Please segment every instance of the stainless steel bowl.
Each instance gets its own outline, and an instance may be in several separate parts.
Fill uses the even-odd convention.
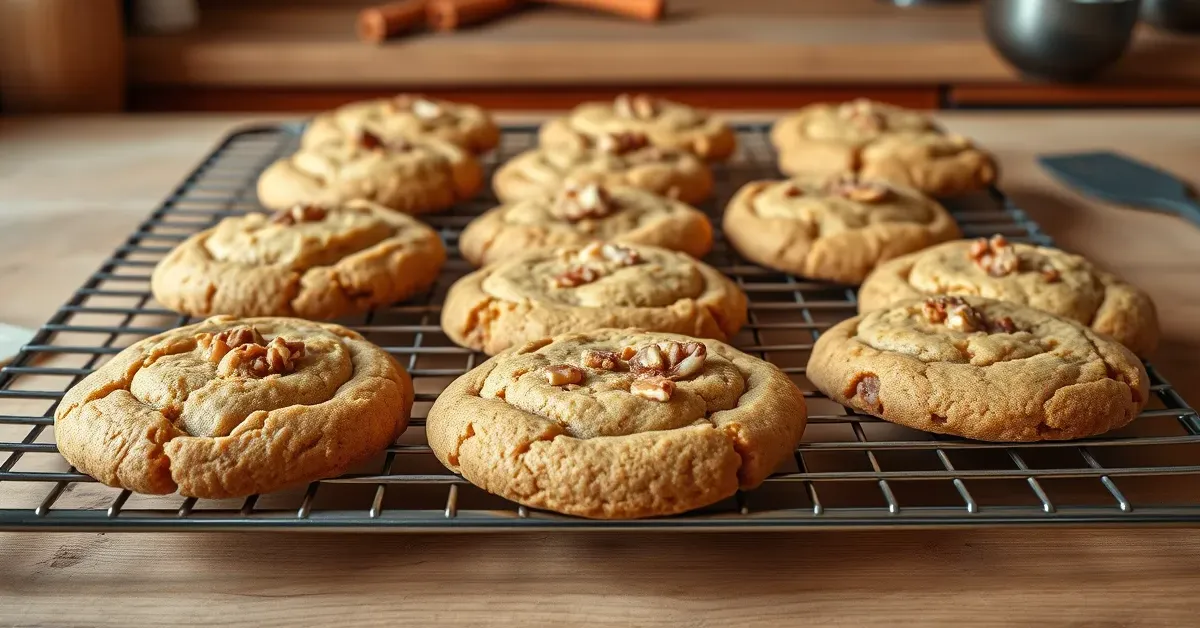
[[[1200,31],[1200,0],[1142,0],[1141,16],[1143,20],[1157,27],[1167,30],[1179,32],[1195,32]]]
[[[990,42],[1007,61],[1027,75],[1035,78],[1068,81],[1079,81],[1089,79],[1118,60],[1127,48],[1138,17],[1140,0],[985,0],[982,12],[985,32]]]

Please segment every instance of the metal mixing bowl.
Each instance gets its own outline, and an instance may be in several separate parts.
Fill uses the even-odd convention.
[[[1200,31],[1200,0],[1142,0],[1141,16],[1143,20],[1162,29],[1179,32],[1195,32]]]
[[[1008,62],[1031,77],[1054,80],[1077,81],[1089,79],[1118,60],[1127,48],[1138,19],[1140,0],[985,0],[982,11],[985,32],[990,42]]]

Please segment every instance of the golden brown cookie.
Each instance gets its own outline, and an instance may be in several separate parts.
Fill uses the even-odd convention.
[[[316,116],[307,127],[301,141],[304,148],[325,144],[338,144],[366,129],[386,141],[433,138],[453,144],[475,154],[481,154],[494,148],[499,142],[500,135],[498,127],[486,111],[476,106],[429,98],[415,94],[400,94],[395,97],[354,102]]]
[[[864,177],[883,180],[915,188],[933,196],[948,197],[986,188],[996,181],[998,170],[992,156],[976,147],[962,135],[935,133],[898,133],[884,136],[865,147],[860,154],[859,174]]]
[[[271,215],[255,213],[225,218],[217,226],[194,235],[173,249],[156,267],[150,283],[156,300],[176,311],[195,316],[226,314],[241,316],[295,316],[311,319],[332,319],[400,301],[428,288],[436,280],[447,254],[437,233],[417,220],[366,201],[352,201],[341,207],[328,209],[315,205],[298,205]]]
[[[905,301],[843,321],[822,334],[815,343],[806,376],[830,398],[861,412],[916,429],[989,441],[1017,441],[1068,440],[1100,434],[1130,423],[1149,399],[1149,382],[1144,366],[1126,347],[1074,321],[1025,306],[977,297],[937,297]]]
[[[840,103],[818,103],[805,107],[778,120],[772,127],[770,139],[780,154],[785,173],[835,174],[852,171],[857,167],[859,151],[866,145],[888,133],[935,131],[937,126],[924,113],[865,99]]]
[[[746,298],[739,288],[716,270],[682,253],[646,246],[627,246],[597,243],[554,250],[544,249],[493,264],[460,279],[449,289],[442,312],[442,328],[458,344],[493,354],[535,339],[568,332],[608,327],[632,327],[727,340],[744,324],[747,314]]]
[[[565,117],[553,119],[542,126],[539,135],[540,146],[549,150],[581,150],[596,146],[606,136],[633,133],[644,135],[652,145],[663,148],[684,150],[710,161],[721,161],[731,156],[736,148],[736,138],[732,129],[721,119],[686,105],[643,94],[635,95],[623,94],[610,102],[590,102],[579,105]]]
[[[762,483],[794,451],[807,421],[802,392],[777,368],[716,341],[632,330],[600,330],[539,340],[492,358],[452,383],[430,409],[425,430],[431,448],[444,465],[485,490],[525,505],[583,517],[609,519],[669,515],[711,504]]]
[[[482,186],[482,169],[473,156],[457,146],[431,138],[415,140],[386,140],[366,130],[347,141],[314,145],[273,163],[261,175],[258,181],[258,196],[262,205],[270,209],[286,209],[298,204],[309,203],[335,207],[351,200],[365,199],[404,213],[417,214],[438,211],[475,195]]]
[[[295,319],[215,317],[191,326],[175,329],[141,341],[122,351],[67,392],[55,412],[55,435],[60,453],[79,470],[108,485],[151,494],[179,493],[197,498],[220,499],[266,492],[337,475],[385,449],[406,427],[414,397],[409,375],[386,353],[347,328]]]
[[[989,239],[963,240],[946,243],[892,260],[879,266],[864,282],[859,293],[859,310],[865,312],[886,307],[896,302],[931,295],[974,295],[1022,304],[1079,322],[1114,338],[1138,355],[1148,355],[1158,346],[1159,330],[1155,306],[1147,294],[1116,276],[1099,270],[1083,257],[1052,248],[1009,242],[1001,235]]]
[[[779,155],[779,167],[783,172],[793,175],[828,174],[854,172],[865,178],[886,181],[913,188],[934,196],[951,196],[982,189],[994,183],[997,177],[997,167],[992,157],[960,135],[942,133],[925,114],[867,100],[858,100],[837,105],[825,104],[812,105],[782,119],[773,127],[771,137]]]
[[[712,226],[702,212],[684,203],[635,188],[586,184],[564,188],[554,193],[502,205],[483,214],[471,222],[460,236],[459,247],[464,258],[477,266],[491,263],[540,248],[575,246],[598,240],[629,244],[646,244],[685,252],[696,257],[702,257],[711,249],[713,241]]]
[[[939,203],[910,188],[848,176],[810,176],[784,181],[758,181],[747,184],[737,192],[728,205],[723,220],[724,233],[736,250],[749,260],[764,266],[798,275],[856,285],[880,262],[961,236],[957,225]]]
[[[599,147],[581,150],[556,150],[536,149],[520,154],[500,167],[494,176],[493,185],[497,197],[505,203],[552,194],[565,186],[577,186],[594,183],[607,187],[626,186],[645,190],[692,204],[706,200],[712,192],[713,176],[708,166],[693,154],[681,150],[661,148],[649,145],[643,135],[625,134],[618,136],[603,136]]]

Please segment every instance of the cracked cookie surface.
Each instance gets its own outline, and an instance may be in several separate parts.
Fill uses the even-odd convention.
[[[610,329],[543,339],[498,355],[453,382],[430,409],[426,429],[429,444],[442,463],[483,489],[528,506],[592,518],[628,518],[675,514],[716,502],[742,489],[754,488],[791,455],[805,427],[806,411],[802,393],[779,369],[719,342],[669,334]]]
[[[594,147],[606,137],[616,134],[633,133],[644,135],[653,146],[687,151],[709,161],[718,161],[730,158],[736,147],[736,137],[731,127],[719,118],[689,106],[643,94],[622,94],[612,101],[583,103],[563,117],[550,120],[541,127],[538,138],[541,147],[550,150],[579,150]]]
[[[1021,243],[1010,243],[998,236],[990,240],[963,240],[946,243],[883,263],[866,279],[859,292],[859,310],[865,312],[886,307],[895,302],[930,295],[974,295],[1026,305],[1088,325],[1095,331],[1111,336],[1139,355],[1146,355],[1153,351],[1160,339],[1155,305],[1146,293],[1112,274],[1097,269],[1085,258],[1058,249]]]
[[[442,329],[458,344],[493,354],[535,339],[583,329],[635,326],[655,331],[678,333],[724,340],[734,335],[747,319],[746,297],[738,287],[721,273],[683,253],[652,247],[592,243],[584,246],[544,249],[485,267],[458,280],[449,290],[442,312]]]
[[[934,196],[951,196],[984,188],[995,181],[998,172],[992,157],[961,136],[942,132],[929,117],[919,112],[862,99],[838,104],[814,104],[783,118],[772,127],[771,138],[779,153],[779,167],[784,173],[796,175],[813,174],[856,173],[866,178],[883,180],[914,188]]]
[[[810,175],[783,181],[759,181],[746,184],[731,199],[723,217],[724,232],[733,246],[746,258],[767,267],[803,276],[853,284],[860,283],[877,263],[961,236],[958,227],[940,204],[916,191],[905,187],[843,175]]]
[[[400,212],[418,214],[443,210],[458,202],[472,197],[481,189],[483,174],[478,161],[461,147],[433,138],[407,139],[384,138],[369,132],[360,132],[341,141],[303,147],[294,154],[276,161],[264,170],[257,182],[258,198],[265,208],[277,210],[304,203],[334,206],[353,200],[368,200]]]
[[[306,129],[301,140],[304,147],[339,143],[365,129],[386,140],[435,138],[452,144],[479,155],[492,149],[499,143],[499,129],[486,111],[476,106],[435,99],[416,94],[399,94],[393,97],[355,102],[315,116]]]
[[[366,201],[354,201],[333,209],[314,205],[298,205],[271,215],[256,213],[225,218],[217,226],[194,235],[175,247],[155,268],[150,284],[156,299],[173,310],[196,316],[227,314],[242,316],[295,316],[312,319],[331,319],[400,301],[429,287],[435,280],[447,254],[437,233],[417,220]]]
[[[645,137],[626,134],[615,138],[602,148],[578,150],[556,150],[534,149],[518,155],[501,166],[494,175],[493,186],[497,197],[505,203],[552,194],[565,185],[596,183],[607,187],[626,186],[641,189],[692,204],[706,200],[712,192],[713,176],[708,166],[691,153],[676,149],[667,149],[641,144]]]
[[[1076,322],[1021,305],[977,297],[938,296],[902,302],[843,321],[822,334],[815,343],[806,376],[827,396],[860,412],[917,429],[987,441],[1015,441],[1068,440],[1100,434],[1129,424],[1149,399],[1148,375],[1140,361],[1124,346]]]
[[[595,183],[563,188],[556,192],[501,205],[477,217],[461,233],[459,245],[463,257],[476,266],[486,265],[540,248],[578,246],[597,240],[633,245],[645,244],[685,252],[699,259],[713,247],[713,229],[706,216],[690,205],[631,187],[599,185]]]
[[[188,496],[216,499],[261,493],[336,475],[387,447],[405,427],[414,398],[409,376],[389,355],[353,332],[339,326],[286,318],[237,318],[222,316],[153,336],[128,347],[68,391],[55,412],[55,434],[60,453],[79,470],[108,485],[151,494],[179,493]]]

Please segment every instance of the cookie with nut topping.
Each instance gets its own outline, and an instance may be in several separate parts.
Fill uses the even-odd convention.
[[[490,354],[540,338],[575,331],[611,327],[633,327],[724,340],[734,335],[747,319],[747,299],[736,284],[716,270],[683,253],[648,246],[593,242],[587,245],[540,250],[492,264],[457,281],[448,292],[442,311],[442,330],[458,344]]]
[[[998,234],[992,238],[949,242],[881,264],[864,282],[859,293],[859,311],[864,312],[887,307],[896,302],[931,295],[974,295],[1021,304],[1074,320],[1114,338],[1138,355],[1147,355],[1155,349],[1160,337],[1155,305],[1146,293],[1115,275],[1098,269],[1086,258],[1053,248],[1009,241]]]
[[[341,143],[364,130],[368,131],[388,141],[432,138],[453,144],[475,154],[482,154],[494,148],[499,142],[499,129],[488,112],[477,106],[436,99],[417,94],[399,94],[392,97],[354,102],[316,116],[307,126],[301,140],[304,147]]]
[[[910,188],[849,175],[818,176],[814,175],[782,181],[756,181],[744,185],[729,202],[723,220],[725,235],[736,250],[749,260],[767,267],[802,276],[856,285],[879,263],[961,235],[956,223],[939,203]]]
[[[707,217],[697,209],[685,203],[636,188],[593,183],[566,186],[555,192],[505,204],[484,213],[468,224],[460,236],[459,247],[464,258],[476,266],[485,265],[536,249],[583,245],[594,240],[633,245],[645,244],[685,252],[698,258],[706,254],[713,245],[713,231]]]
[[[771,128],[770,139],[786,165],[784,171],[834,174],[854,171],[862,148],[888,133],[935,131],[937,127],[929,116],[917,111],[865,99],[859,99],[841,103],[817,103],[802,108],[779,119]]]
[[[411,217],[366,201],[352,201],[336,208],[304,203],[271,214],[257,213],[227,217],[214,227],[196,234],[179,244],[158,263],[151,277],[151,290],[158,301],[171,309],[194,316],[225,314],[241,316],[294,316],[312,319],[332,319],[401,301],[432,286],[447,256],[440,238],[434,230]]]
[[[556,192],[565,186],[578,186],[593,183],[607,187],[624,186],[638,188],[693,204],[707,200],[713,189],[713,176],[708,166],[693,154],[682,150],[652,146],[646,136],[635,133],[622,133],[600,137],[595,147],[581,150],[558,150],[534,149],[516,156],[497,169],[493,182],[495,193],[501,201],[508,202],[537,197]]]
[[[178,493],[198,498],[219,499],[263,493],[337,475],[384,450],[406,427],[414,397],[410,377],[392,357],[356,333],[339,326],[286,318],[237,318],[222,316],[153,336],[128,347],[67,391],[55,412],[55,435],[60,453],[77,469],[108,485],[148,494]]]
[[[317,144],[305,147],[267,167],[257,181],[259,202],[268,209],[286,209],[298,204],[339,205],[352,200],[369,200],[402,213],[419,214],[440,211],[474,196],[482,186],[482,169],[473,155],[458,146],[430,137],[417,139],[389,138],[365,130],[338,142]]]
[[[1145,368],[1133,353],[1115,341],[1075,321],[1018,304],[970,296],[935,296],[908,300],[843,321],[819,335],[807,367],[807,376],[821,392],[856,411],[916,429],[986,441],[1011,442],[1076,439],[1096,435],[1124,426],[1134,419],[1149,399],[1149,382]]]
[[[724,120],[690,106],[644,94],[621,94],[612,101],[582,103],[566,116],[550,120],[542,126],[539,132],[539,142],[542,148],[553,151],[565,150],[576,151],[594,148],[608,136],[632,133],[645,136],[654,147],[687,151],[707,161],[723,161],[732,155],[736,147],[736,138],[732,129]]]
[[[780,170],[791,175],[854,173],[866,178],[887,181],[940,197],[956,195],[985,188],[997,179],[997,167],[992,157],[963,136],[943,132],[923,113],[872,101],[861,99],[839,104],[814,104],[783,118],[772,128],[771,139],[778,152]]]
[[[807,423],[803,394],[780,369],[716,341],[635,330],[607,329],[541,339],[499,354],[456,380],[440,395],[429,412],[425,430],[430,447],[443,464],[481,488],[521,504],[589,518],[612,519],[670,515],[705,506],[761,484],[794,450]]]

